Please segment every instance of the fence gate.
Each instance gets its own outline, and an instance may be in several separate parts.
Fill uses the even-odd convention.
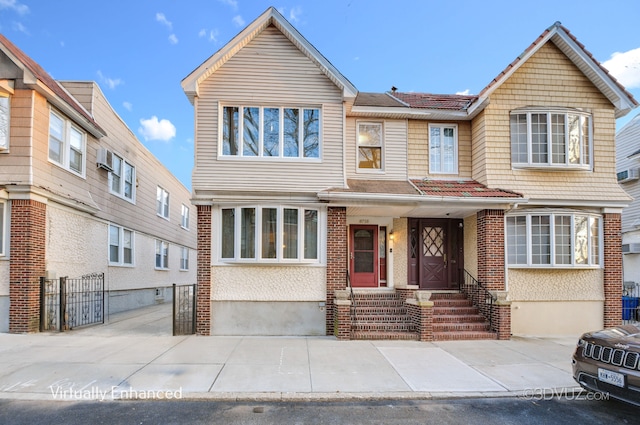
[[[40,331],[62,331],[100,323],[104,323],[104,273],[93,273],[77,278],[62,277],[58,279],[47,279],[41,276],[40,283]]]
[[[173,335],[190,335],[195,333],[196,309],[196,284],[184,285],[179,285],[173,284]]]

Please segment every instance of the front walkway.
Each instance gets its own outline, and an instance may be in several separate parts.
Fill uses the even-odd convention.
[[[126,320],[114,321],[108,326],[62,333],[32,334],[0,334],[0,398],[66,400],[179,397],[209,399],[322,400],[338,398],[408,398],[509,396],[558,393],[578,388],[571,376],[571,356],[577,338],[546,339],[516,338],[506,341],[457,341],[430,343],[411,341],[338,341],[332,337],[236,337],[170,336],[150,330],[161,321],[145,320],[127,330]],[[132,324],[142,319],[131,317]]]

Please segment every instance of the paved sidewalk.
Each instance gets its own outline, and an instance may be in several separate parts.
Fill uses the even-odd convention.
[[[171,336],[167,307],[162,306],[110,317],[108,325],[67,332],[22,335],[0,334],[0,398],[21,399],[66,400],[164,399],[168,398],[236,400],[298,400],[432,398],[450,397],[562,395],[579,389],[571,375],[571,357],[577,338],[542,339],[538,338],[514,338],[509,341],[459,341],[428,343],[411,341],[339,341],[332,337],[233,337]]]

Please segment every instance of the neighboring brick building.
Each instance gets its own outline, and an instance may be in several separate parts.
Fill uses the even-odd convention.
[[[174,283],[196,283],[195,259],[196,253],[195,207],[191,205],[190,192],[142,145],[113,110],[97,85],[92,82],[62,82],[53,80],[37,63],[0,34],[0,332],[33,332],[39,329],[40,299],[39,278],[46,276],[52,278],[67,276],[73,278],[94,273],[105,273],[105,311],[111,313],[152,304],[172,297],[167,287]]]
[[[621,289],[620,212],[631,200],[616,183],[614,143],[615,120],[637,106],[636,100],[592,57],[568,30],[556,22],[477,95],[466,96],[400,92],[361,93],[272,7],[184,79],[182,85],[195,110],[195,166],[192,183],[199,219],[211,224],[199,229],[201,256],[199,260],[200,305],[199,328],[202,334],[334,334],[341,338],[398,338],[433,339],[508,338],[512,335],[573,335],[619,322]]]

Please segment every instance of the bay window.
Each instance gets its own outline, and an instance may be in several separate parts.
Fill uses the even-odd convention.
[[[509,266],[528,267],[595,267],[601,265],[601,239],[602,225],[600,216],[588,214],[556,212],[552,213],[533,213],[506,216],[506,234],[507,262]]]
[[[512,164],[516,167],[554,167],[588,169],[591,165],[591,116],[584,112],[561,110],[522,110],[512,112],[510,116],[511,151]]]
[[[320,109],[316,108],[241,106],[222,106],[221,156],[272,158],[303,158],[316,159],[320,157]]]
[[[318,245],[319,237],[318,210],[299,207],[269,206],[260,207],[256,206],[221,208],[221,225],[220,256],[223,261],[235,260],[240,261],[269,262],[318,262]]]

